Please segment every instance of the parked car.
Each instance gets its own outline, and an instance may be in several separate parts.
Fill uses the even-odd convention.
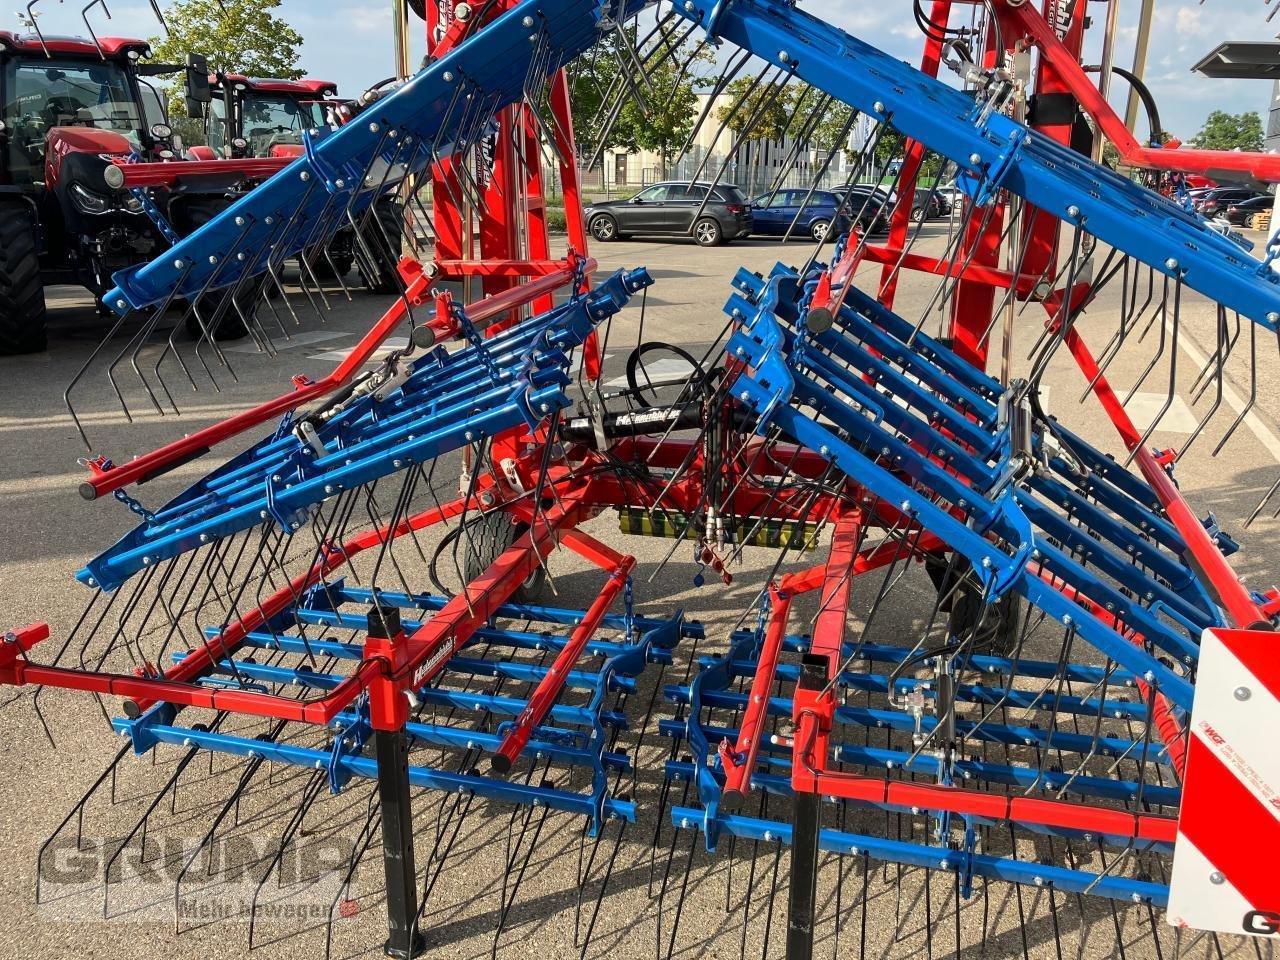
[[[1230,224],[1238,226],[1252,226],[1253,217],[1257,214],[1272,211],[1275,199],[1271,194],[1264,194],[1253,198],[1228,205],[1222,215]]]
[[[848,211],[841,211],[839,198],[836,194],[825,191],[815,191],[811,194],[807,189],[782,189],[770,194],[764,194],[751,201],[754,233],[758,235],[785,236],[790,232],[793,237],[808,236],[820,241],[849,231],[852,221]]]
[[[950,215],[950,209],[962,208],[968,196],[963,192],[956,182],[953,180],[937,186],[933,190],[950,208],[946,215]]]
[[[1220,215],[1228,206],[1258,197],[1267,195],[1250,188],[1232,188],[1216,188],[1193,201],[1193,208],[1203,216],[1210,219]]]
[[[856,220],[862,230],[873,234],[885,232],[889,229],[889,219],[897,199],[896,194],[886,188],[873,184],[854,184],[849,188],[845,208],[848,212],[851,220]]]
[[[952,204],[939,187],[922,187],[915,190],[911,212],[911,221],[918,223],[922,223],[928,220],[944,218],[950,216]]]
[[[638,235],[692,236],[700,246],[713,246],[750,235],[753,229],[752,208],[737,186],[718,184],[707,196],[711,184],[671,181],[646,187],[630,199],[600,202],[589,205],[584,213],[588,230],[595,239],[606,242]]]

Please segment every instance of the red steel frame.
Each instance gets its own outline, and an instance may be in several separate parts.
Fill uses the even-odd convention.
[[[500,294],[519,284],[521,278],[536,278],[561,273],[567,261],[551,259],[540,145],[536,123],[525,104],[515,104],[498,112],[492,172],[484,193],[482,208],[473,213],[479,236],[470,237],[473,212],[461,210],[456,200],[461,196],[453,159],[448,159],[432,169],[432,216],[436,239],[432,270],[439,281],[481,277],[483,296]],[[588,254],[568,80],[564,69],[558,69],[549,80],[551,127],[563,193],[570,258]],[[471,21],[454,18],[452,2],[426,4],[427,56],[438,57],[463,40]],[[600,360],[596,337],[592,332],[582,350],[586,376],[593,381],[600,375]],[[532,310],[540,312],[552,307],[551,293],[545,291],[532,300]],[[513,0],[499,0],[486,14],[493,19],[515,6]],[[519,321],[518,309],[492,324],[496,330]],[[474,256],[474,240],[478,240],[479,256]],[[527,249],[521,251],[521,236]]]

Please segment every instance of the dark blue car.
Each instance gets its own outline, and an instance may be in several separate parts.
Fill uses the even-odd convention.
[[[754,199],[751,203],[754,221],[752,234],[782,236],[790,232],[792,237],[820,240],[847,232],[850,226],[850,218],[839,210],[839,199],[835,193],[815,190],[811,196],[807,189],[782,189],[771,195],[765,194]]]

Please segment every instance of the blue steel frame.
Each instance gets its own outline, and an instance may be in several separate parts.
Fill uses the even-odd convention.
[[[104,302],[120,315],[210,288],[224,288],[261,274],[309,246],[319,244],[361,215],[377,198],[465,143],[461,140],[478,121],[521,99],[532,69],[547,76],[594,45],[603,11],[598,0],[525,0],[497,18],[341,128],[320,127],[304,132],[305,154],[149,264],[122,270],[113,276],[116,286],[104,296]],[[624,0],[611,14],[623,19],[645,6],[636,0]]]
[[[592,290],[486,340],[451,353],[440,347],[406,363],[411,372],[401,385],[380,399],[374,391],[356,399],[308,436],[295,436],[293,415],[286,416],[275,432],[189,488],[88,564],[76,576],[88,586],[111,590],[145,567],[270,520],[291,534],[308,522],[311,508],[332,496],[522,424],[532,428],[551,413],[567,408],[570,356],[599,322],[617,313],[652,278],[642,269],[618,272]]]
[[[1030,451],[1014,452],[1006,406],[1013,394],[865,294],[851,287],[831,329],[814,336],[796,327],[805,287],[794,273],[779,266],[767,280],[741,273],[725,310],[742,322],[728,344],[730,353],[751,368],[734,382],[733,396],[757,416],[759,432],[772,425],[840,467],[852,479],[901,511],[969,559],[992,600],[1012,588],[1112,659],[1156,686],[1181,708],[1190,709],[1193,689],[1187,675],[1196,662],[1201,631],[1222,624],[1222,615],[1182,556],[1182,540],[1154,507],[1155,496],[1141,480],[1123,471],[1074,435],[1045,427]],[[1041,577],[1044,571],[1102,607],[1145,640],[1143,647]],[[1165,665],[1160,655],[1172,657],[1182,670]]]
[[[411,763],[408,776],[413,785],[563,811],[587,817],[594,837],[608,819],[635,820],[635,803],[611,793],[610,778],[633,771],[629,755],[611,747],[613,735],[629,727],[627,712],[607,707],[611,695],[634,693],[637,679],[649,663],[665,666],[680,639],[702,637],[702,627],[678,612],[669,619],[644,618],[628,611],[605,616],[600,628],[619,635],[617,639],[593,638],[585,652],[598,660],[598,667],[572,670],[565,686],[589,694],[582,705],[555,704],[522,753],[591,775],[584,792]],[[369,627],[365,614],[342,610],[346,605],[364,611],[376,597],[373,590],[349,587],[340,579],[310,589],[298,606],[287,609],[245,640],[246,657],[223,659],[202,682],[211,685],[234,683],[238,689],[269,687],[327,691],[342,681],[345,675],[308,666],[284,666],[251,660],[253,651],[298,655],[340,663],[361,661],[364,655],[361,643],[307,638],[289,632],[317,625],[362,637]],[[137,755],[162,743],[328,771],[331,790],[337,794],[353,777],[377,779],[377,764],[362,751],[371,732],[365,703],[359,702],[333,719],[334,747],[325,750],[178,725],[179,712],[169,703],[157,703],[136,719],[114,718],[113,729],[130,738]],[[551,667],[509,659],[520,651],[548,651],[552,656],[567,643],[573,625],[582,619],[586,611],[509,603],[498,609],[493,625],[478,631],[464,648],[446,663],[442,677],[501,677],[535,686]],[[460,750],[494,751],[502,741],[507,720],[491,732],[475,728],[477,719],[518,716],[528,702],[521,697],[451,689],[436,682],[415,692],[418,704],[461,714],[455,723],[410,720],[405,729],[410,741]],[[376,602],[427,615],[443,606],[448,598],[377,590]],[[526,620],[525,629],[503,629],[497,620]],[[402,619],[403,629],[413,632],[421,623]]]
[[[1280,329],[1280,275],[1173,201],[1145,189],[1047,137],[1026,128],[964,94],[784,0],[718,0],[713,4],[692,2],[672,5],[677,14],[700,23],[715,40],[724,39],[893,128],[958,164],[961,187],[983,205],[1000,187],[1024,198],[1049,215],[1088,230],[1099,239],[1271,330]]]
[[[793,828],[786,821],[730,813],[721,807],[723,768],[714,744],[737,741],[738,729],[710,722],[714,711],[738,717],[749,695],[733,691],[734,682],[755,677],[761,633],[740,630],[726,655],[700,658],[700,669],[690,685],[668,685],[663,696],[687,710],[683,719],[662,720],[659,732],[688,746],[689,760],[670,760],[664,769],[668,781],[691,783],[697,792],[698,807],[672,805],[668,816],[676,829],[701,829],[707,849],[714,852],[724,832],[747,839],[790,844]],[[956,759],[946,766],[935,756],[840,741],[839,732],[855,728],[915,729],[915,720],[906,711],[837,707],[830,759],[860,768],[868,775],[892,777],[895,770],[934,776],[940,784],[958,780],[1004,785],[1045,794],[1067,793],[1090,799],[1145,803],[1177,809],[1179,788],[970,759]],[[974,828],[991,823],[979,817],[963,816],[967,846],[959,849],[834,830],[821,831],[820,848],[843,855],[864,855],[881,860],[951,872],[960,870],[966,897],[972,876],[977,876],[1160,906],[1167,902],[1168,886],[1100,872],[1064,868],[978,853],[973,844]],[[1066,752],[1088,750],[1092,738],[986,720],[976,736],[995,743],[1032,745]],[[1054,677],[1062,668],[1057,663],[973,654],[956,663],[956,669],[998,674],[1007,682],[1000,695],[1018,678]],[[791,745],[764,739],[752,784],[772,794],[791,798]],[[846,643],[841,655],[854,654],[870,663],[897,664],[911,653],[906,648]],[[1065,669],[1072,678],[1125,689],[1135,682],[1124,672],[1074,665]],[[886,691],[888,676],[846,669],[837,679],[838,689]],[[1072,839],[1088,839],[1122,848],[1132,843],[1131,837],[1085,836],[1080,831],[1037,825],[1021,825],[1024,830]],[[1150,746],[1117,738],[1102,738],[1100,752],[1114,757],[1150,751]],[[1094,709],[1145,722],[1144,705],[1107,700],[1093,705]],[[787,718],[794,716],[792,699],[772,696],[768,713]],[[807,637],[787,636],[783,650],[799,655],[810,649]],[[988,689],[957,687],[958,698],[988,703]],[[801,668],[780,663],[776,676],[783,681],[797,681]],[[927,686],[927,682],[906,678],[896,681],[898,690]],[[1142,848],[1167,854],[1169,845],[1156,843]],[[869,804],[884,809],[920,814],[887,804]],[[1167,764],[1168,758],[1150,754],[1147,759]],[[1046,712],[1059,701],[1038,704]]]

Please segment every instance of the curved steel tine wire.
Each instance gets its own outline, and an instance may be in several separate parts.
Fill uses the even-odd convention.
[[[313,772],[309,781],[303,789],[300,802],[282,832],[280,842],[263,876],[256,886],[250,902],[248,938],[249,950],[253,950],[258,900],[268,880],[282,860],[287,847],[304,821],[306,815],[327,779],[327,772],[319,770]]]
[[[367,233],[366,228],[371,224],[378,224],[382,230],[384,240],[390,245],[390,238],[385,232],[377,215],[377,204],[390,195],[391,177],[400,169],[411,170],[426,141],[420,141],[407,135],[402,135],[398,128],[388,128],[384,134],[383,143],[388,139],[395,141],[395,149],[385,167],[377,186],[370,192],[373,198],[360,213],[358,225],[354,221],[356,203],[364,193],[353,192],[340,216],[352,226],[357,244]],[[381,147],[375,159],[365,170],[361,178],[361,184],[369,184],[373,165],[381,158]],[[401,224],[402,239],[413,241],[413,236],[405,232],[406,227]],[[366,245],[357,254],[363,252],[372,258],[372,252]],[[409,149],[408,157],[402,160],[402,151]],[[433,145],[431,149],[433,156],[436,155]],[[403,186],[403,181],[397,187]]]
[[[602,158],[603,152],[607,149],[611,133],[623,110],[629,101],[621,71],[617,71],[600,96],[600,104],[592,116],[584,125],[584,129],[592,129],[591,139],[594,144],[589,158],[584,165],[584,169],[594,169]]]
[[[1137,280],[1136,275],[1132,287],[1133,292],[1129,310],[1127,312],[1122,308],[1120,325],[1105,349],[1101,352],[1098,364],[1098,371],[1086,387],[1080,398],[1081,402],[1088,397],[1097,383],[1104,375],[1106,370],[1117,355],[1154,300],[1154,268],[1147,266],[1147,294],[1142,306],[1135,311],[1137,292]],[[1136,262],[1135,274],[1146,265]]]
[[[707,101],[681,147],[674,155],[679,158],[684,157],[706,121],[716,101],[720,97],[742,69],[751,60],[751,53],[746,50],[740,50],[740,55],[735,61],[732,56],[724,71],[717,79],[708,97]],[[745,98],[740,96],[738,104],[730,108],[729,114],[735,113]]]
[[[338,885],[327,914],[325,948],[325,960],[331,960],[334,915],[345,898],[350,901],[351,886],[361,861],[376,837],[381,821],[379,808],[376,802],[378,794],[376,789],[371,788],[366,808],[365,821],[356,837],[342,881]]]
[[[168,793],[175,788],[178,780],[187,767],[200,751],[199,746],[192,746],[179,760],[172,775],[168,779],[136,823],[125,836],[117,849],[107,861],[103,870],[103,919],[109,918],[109,895],[112,867],[126,850],[130,841],[142,831],[150,816],[158,807]],[[225,715],[221,712],[210,724],[210,730],[216,731]]]
[[[218,828],[233,809],[237,809],[241,797],[257,773],[266,762],[263,756],[259,755],[252,758],[242,771],[237,783],[197,845],[183,864],[174,881],[174,935],[179,935],[181,928],[180,894],[182,881],[203,850],[212,842]],[[274,742],[284,728],[286,721],[278,721],[271,732],[262,736],[268,742]]]
[[[349,206],[345,214],[354,234],[354,240],[368,263],[372,265],[377,265],[377,256],[369,246],[367,240],[367,231],[358,225]],[[395,248],[381,218],[372,213],[366,212],[366,225],[375,226],[381,238],[382,248],[386,260],[390,261]],[[398,296],[404,305],[410,326],[416,325],[414,310],[403,283],[396,283]],[[403,216],[399,225],[402,236],[406,227]],[[410,159],[416,156],[419,147],[415,144]],[[377,195],[381,196],[383,191],[379,190]]]
[[[438,179],[444,187],[454,208],[462,212],[463,205],[453,182],[455,173],[454,168],[457,164],[452,151],[447,158],[440,152],[438,144],[433,140],[431,144],[432,165],[442,172]],[[463,93],[470,82],[464,73],[459,80],[440,120],[439,129],[444,131],[453,123],[454,115],[463,99]],[[388,127],[383,136],[385,141],[393,128]],[[375,153],[375,157],[381,154],[381,143]]]
[[[241,260],[242,248],[248,237],[252,224],[246,222],[241,231],[225,253],[213,255],[218,257],[215,269],[197,292],[188,296],[194,316],[202,331],[202,335],[196,345],[196,354],[200,356],[200,347],[206,340],[210,343],[221,365],[226,367],[235,379],[234,373],[217,343],[216,332],[237,293],[249,282],[253,264],[246,258]],[[221,293],[207,322],[200,314],[199,303],[214,289]],[[231,264],[243,264],[239,276],[222,287],[217,285]],[[260,247],[252,255],[256,258],[262,252]],[[313,187],[309,187],[304,203]]]
[[[30,0],[26,7],[26,19],[36,34],[41,46],[44,55],[46,59],[52,59],[44,36],[38,24],[38,19],[39,14],[35,13],[34,9],[41,0]]]
[[[1023,269],[1031,244],[1019,243],[1021,248],[1010,279],[1010,285],[992,313],[992,320],[987,326],[978,342],[982,346],[987,343],[995,327],[1017,295],[1017,289],[1023,273]],[[1040,209],[1033,206],[1025,224],[1019,228],[1024,235],[1030,234]],[[1017,197],[1016,204],[1020,209],[1010,217],[1011,222],[1020,223],[1026,204]],[[1029,291],[1028,297],[1034,295],[1034,291]]]
[[[1188,389],[1192,404],[1199,402],[1211,381],[1209,376],[1210,372],[1220,372],[1238,340],[1241,330],[1238,312],[1236,318],[1236,327],[1234,333],[1227,333],[1225,326],[1225,318],[1222,318],[1222,324],[1217,330],[1217,343],[1208,363],[1197,373]]]
[[[158,307],[153,308],[152,318],[148,323],[147,333],[149,338],[150,333],[164,318],[177,294],[178,285],[176,283]],[[146,379],[141,370],[139,364],[140,353],[146,344],[146,338],[142,338],[130,357],[130,364],[140,379],[146,384]],[[167,385],[158,373],[158,363],[153,372],[170,406],[176,415],[180,412]],[[179,279],[178,284],[182,282],[190,272],[192,267],[188,266]],[[162,417],[164,412],[160,410]]]
[[[130,309],[118,318],[106,335],[77,371],[63,393],[63,401],[75,425],[78,432],[88,451],[92,453],[93,447],[71,401],[71,394],[89,368],[98,356],[134,311]],[[132,423],[132,418],[125,404],[125,414],[128,420]]]
[[[1257,371],[1256,324],[1249,324],[1250,340],[1250,389],[1248,398],[1244,406],[1212,451],[1211,456],[1216,457],[1221,450],[1255,406],[1257,398]]]
[[[1214,403],[1182,447],[1176,454],[1175,460],[1179,460],[1184,456],[1216,414],[1223,402],[1224,389],[1225,363],[1230,351],[1226,344],[1229,335],[1227,325],[1225,305],[1218,305],[1218,322],[1219,348],[1211,362],[1216,361],[1216,386]],[[1205,370],[1210,369],[1207,364]]]
[[[782,76],[784,68],[775,68],[771,63],[766,63],[764,68],[751,81],[725,113],[711,140],[713,144],[717,142],[727,128],[732,118],[740,112],[743,106],[771,71],[776,71],[777,75]],[[712,154],[709,149],[699,163],[690,181],[696,183],[705,171]]]
[[[850,131],[858,115],[852,112],[833,143],[833,148],[828,151],[826,157],[811,181],[808,189],[800,207],[784,234],[783,243],[788,242],[803,212],[810,204],[819,184],[829,169],[842,143],[846,142]],[[839,200],[836,212],[836,218],[842,215],[851,195],[847,187],[851,185],[851,179]],[[802,275],[806,274],[816,260],[817,253],[815,250],[806,263]],[[863,210],[858,213],[860,218],[865,211],[865,200]],[[856,218],[855,223],[861,222]]]
[[[768,95],[761,100],[732,144],[726,157],[734,157],[743,144],[747,142],[750,134],[764,117],[767,110],[781,97],[794,74],[779,68],[775,77],[771,82]],[[695,225],[702,216],[715,190],[728,168],[728,162],[721,164],[692,218],[689,229],[691,235]],[[698,178],[696,174],[692,181],[697,182]]]
[[[89,802],[122,762],[133,753],[133,744],[125,744],[94,782],[84,793],[59,824],[40,846],[36,857],[35,901],[38,905],[41,901],[42,891],[41,881],[45,874],[43,864],[49,848],[74,818],[83,824],[83,811]]]
[[[161,25],[166,35],[170,35],[170,30],[161,8],[159,5],[159,0],[149,0],[152,11]]]
[[[1162,407],[1124,462],[1127,467],[1140,449],[1144,449],[1147,441],[1171,407],[1176,394],[1177,359],[1182,281],[1180,276],[1175,281],[1173,314],[1172,319],[1170,358],[1169,369],[1170,369],[1168,393]]]
[[[920,332],[927,317],[934,307],[938,307],[940,314],[942,308],[948,304],[954,304],[954,297],[980,247],[977,243],[972,245],[959,269],[954,268],[964,243],[957,245],[948,265],[948,271],[943,275],[933,303],[922,315],[921,320],[909,342],[914,344],[914,337]],[[1000,203],[993,199],[984,210],[981,222],[977,230],[978,235],[985,233]],[[997,249],[1005,246],[1017,224],[1016,218],[1008,217],[996,244]],[[972,223],[972,209],[969,219]]]
[[[635,69],[643,83],[653,92],[652,82],[638,58],[631,41],[620,23],[615,23],[614,30],[620,41],[615,48],[625,52],[626,57]],[[643,116],[648,117],[651,111],[649,104],[630,70],[620,63],[619,68],[619,74],[629,89]]]
[[[197,391],[199,388],[186,363],[177,344],[177,337],[183,333],[190,319],[195,316],[195,304],[198,297],[187,297],[187,307],[171,331],[166,346],[157,359],[152,371],[165,386],[166,393],[170,393],[160,372],[162,366],[169,355],[173,357],[188,380],[193,391]],[[181,288],[192,267],[189,265],[183,275],[175,285],[174,292]],[[274,241],[278,227],[269,235],[269,241]]]
[[[795,168],[799,161],[799,156],[805,146],[811,143],[815,131],[833,99],[830,95],[822,94],[817,104],[809,111],[795,136],[793,145],[774,179],[770,182],[767,192],[766,205],[771,202],[778,192],[782,189],[786,179]],[[816,88],[806,86],[795,106],[795,112],[784,133],[784,137],[790,134],[791,127],[804,102]]]
[[[104,0],[90,0],[82,9],[81,13],[83,21],[95,46],[99,53],[101,59],[104,63],[107,59],[105,51],[100,42],[93,28],[88,16],[89,11],[96,6],[101,6],[108,20],[112,19],[110,12]]]
[[[1076,285],[1074,275],[1071,283],[1065,287],[1066,293],[1055,320],[1058,330],[1042,351],[1028,380],[1038,390],[1040,381],[1052,360],[1079,318],[1121,269],[1122,264],[1113,266],[1112,261],[1117,257],[1117,250],[1112,248],[1100,268],[1098,279],[1090,283],[1080,303],[1072,307],[1072,293]]]
[[[1123,399],[1122,405],[1127,405],[1134,395],[1157,365],[1166,347],[1168,325],[1167,320],[1169,289],[1169,282],[1167,276],[1163,280],[1163,290],[1159,304],[1153,316],[1153,320],[1160,319],[1160,334],[1156,353]]]
[[[625,89],[625,83],[621,76],[615,76],[602,96],[600,106],[589,123],[592,128],[601,116],[606,117],[592,137],[596,143],[585,169],[593,169],[600,160],[608,144],[610,134],[628,100]],[[650,68],[656,71],[668,59],[675,59],[697,25],[691,24],[676,41],[670,41],[666,48],[660,43],[649,48],[642,56],[642,62],[647,63],[654,55],[660,58]],[[704,39],[696,43],[677,73],[676,85],[682,82],[692,64],[709,43]]]

